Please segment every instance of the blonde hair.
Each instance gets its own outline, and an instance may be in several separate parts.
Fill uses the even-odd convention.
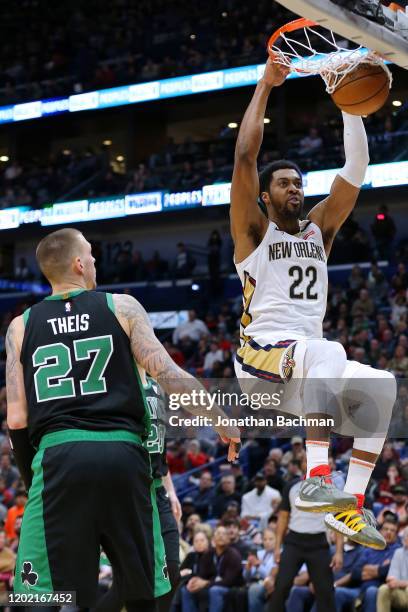
[[[69,271],[69,267],[75,255],[79,253],[78,244],[79,246],[79,238],[84,236],[81,232],[73,228],[66,228],[50,233],[39,242],[36,251],[36,256],[39,267],[46,278],[50,281],[60,280]]]

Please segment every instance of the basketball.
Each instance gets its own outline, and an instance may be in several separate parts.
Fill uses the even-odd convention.
[[[368,115],[374,113],[383,107],[389,95],[390,89],[390,85],[389,78],[385,70],[379,65],[374,65],[367,63],[363,63],[358,66],[343,79],[332,95],[332,98],[337,107],[350,114],[359,116]]]

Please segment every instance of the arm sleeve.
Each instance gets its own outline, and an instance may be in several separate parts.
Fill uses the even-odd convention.
[[[28,427],[20,429],[9,429],[10,440],[16,463],[27,490],[30,488],[32,480],[32,472],[31,465],[36,452],[30,442],[28,432]]]
[[[358,188],[363,184],[369,161],[369,155],[367,138],[363,122],[361,117],[342,112],[344,125],[344,139],[345,165],[339,172],[340,176],[349,183]]]

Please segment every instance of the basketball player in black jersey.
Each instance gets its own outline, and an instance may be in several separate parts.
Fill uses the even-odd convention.
[[[156,338],[145,310],[132,296],[96,293],[96,271],[90,245],[78,230],[62,229],[47,236],[39,243],[36,254],[40,268],[52,286],[52,295],[11,321],[6,338],[7,421],[16,460],[29,491],[21,532],[14,584],[15,593],[47,594],[59,591],[75,591],[80,608],[95,605],[100,544],[109,556],[122,598],[128,610],[155,610],[155,599],[170,590],[148,453],[142,442],[150,433],[150,420],[144,399],[142,379],[147,369],[167,393],[189,392],[197,385],[195,380],[176,365]],[[239,446],[239,430],[229,427],[216,429],[229,446],[228,459],[235,460]],[[187,410],[208,415],[205,405]],[[218,408],[211,414],[216,418],[222,413]],[[60,604],[53,598],[49,604]]]
[[[157,504],[160,521],[160,526],[164,544],[168,574],[172,590],[157,600],[158,612],[168,612],[179,580],[179,533],[177,524],[181,518],[182,510],[168,468],[166,456],[166,406],[165,397],[159,386],[151,377],[147,376],[147,382],[144,386],[144,390],[151,421],[151,431],[149,437],[144,444],[150,455],[153,481],[156,492]],[[104,596],[98,605],[98,609],[121,610],[125,605],[120,599],[115,576],[113,576],[113,583],[111,588]]]

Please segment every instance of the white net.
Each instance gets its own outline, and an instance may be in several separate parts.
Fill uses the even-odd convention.
[[[280,45],[274,44],[269,47],[274,62],[287,66],[293,72],[320,75],[326,84],[326,90],[330,95],[336,90],[344,78],[360,64],[378,65],[385,71],[392,86],[392,75],[382,59],[377,53],[360,46],[354,49],[343,47],[336,41],[334,33],[328,30],[323,34],[314,27],[306,26],[296,30],[297,34],[303,30],[304,41],[296,40],[282,31],[277,41]],[[321,41],[321,47],[324,51],[315,49],[313,45]],[[310,42],[312,37],[315,43]]]

